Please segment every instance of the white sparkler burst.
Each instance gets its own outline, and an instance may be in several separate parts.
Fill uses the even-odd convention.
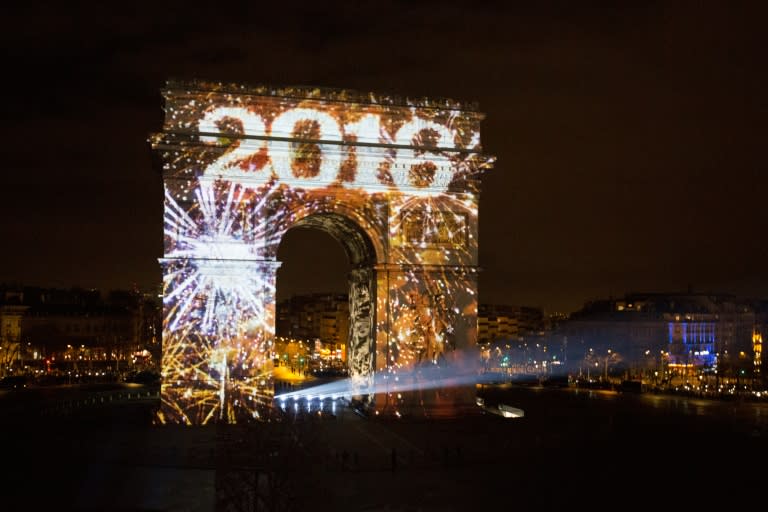
[[[169,329],[173,331],[186,322],[197,324],[201,333],[214,334],[228,338],[243,334],[244,329],[270,329],[266,312],[264,298],[274,296],[274,280],[256,268],[265,248],[279,242],[281,233],[269,229],[270,222],[276,223],[275,216],[264,215],[265,206],[276,185],[271,186],[253,198],[254,191],[235,183],[227,183],[201,179],[195,193],[197,206],[201,215],[194,218],[180,207],[166,187],[165,198],[165,234],[173,241],[172,248],[166,255],[167,259],[181,260],[182,264],[164,275],[165,294],[164,303],[173,305],[168,320]]]

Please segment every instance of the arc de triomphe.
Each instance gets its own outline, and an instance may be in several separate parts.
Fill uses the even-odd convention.
[[[417,400],[406,382],[420,367],[456,364],[456,356],[476,345],[479,174],[492,166],[493,158],[481,153],[479,126],[483,116],[472,106],[449,100],[401,98],[371,93],[303,87],[277,88],[192,82],[169,82],[164,90],[165,116],[162,132],[151,136],[152,147],[161,159],[165,195],[164,216],[163,295],[162,422],[203,424],[214,421],[236,422],[264,415],[273,398],[272,361],[274,347],[277,247],[287,229],[310,228],[324,230],[341,243],[353,268],[349,277],[350,329],[347,354],[353,395],[377,410],[395,410]]]

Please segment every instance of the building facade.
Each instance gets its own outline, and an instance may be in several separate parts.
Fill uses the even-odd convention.
[[[532,335],[544,331],[544,318],[543,311],[539,308],[524,306],[481,304],[478,307],[478,344],[487,344],[499,340],[509,340]]]
[[[0,306],[0,341],[2,345],[2,363],[4,372],[45,373],[74,372],[78,374],[85,372],[102,375],[108,373],[115,374],[136,367],[159,365],[160,347],[160,309],[151,294],[144,294],[134,291],[112,291],[104,297],[98,290],[38,288],[34,287],[17,287],[3,290]]]
[[[661,380],[667,375],[679,376],[685,382],[705,373],[732,379],[747,379],[759,374],[763,364],[761,350],[755,340],[760,337],[760,310],[752,302],[727,294],[683,293],[632,293],[618,299],[612,298],[590,302],[559,325],[555,335],[567,340],[570,361],[579,366],[580,370],[595,366],[604,370],[610,366],[622,369],[626,375],[653,375]]]
[[[307,295],[299,295],[278,303],[276,309],[276,335],[280,338],[295,340],[318,341],[325,348],[342,355],[342,359],[346,361],[346,349],[350,327],[349,300],[347,294],[311,294]]]

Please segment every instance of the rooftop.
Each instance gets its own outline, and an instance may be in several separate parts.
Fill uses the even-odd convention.
[[[368,104],[440,109],[448,109],[479,113],[479,105],[475,102],[464,102],[442,97],[413,97],[373,92],[364,92],[348,89],[312,86],[301,85],[289,86],[252,85],[216,82],[211,82],[200,80],[171,80],[166,81],[166,93],[175,90],[185,90],[190,93],[207,93],[236,94],[260,96],[270,96],[295,99],[317,100]]]

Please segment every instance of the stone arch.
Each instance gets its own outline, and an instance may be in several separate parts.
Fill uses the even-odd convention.
[[[319,204],[311,212],[305,209],[288,206],[287,210],[292,221],[287,229],[300,228],[316,228],[326,232],[339,242],[343,247],[352,266],[365,265],[369,266],[386,261],[386,249],[384,242],[386,235],[383,231],[383,219],[376,225],[375,220],[360,214],[359,210],[345,202],[334,199]]]
[[[287,229],[320,228],[341,242],[352,264],[350,295],[353,304],[354,384],[372,408],[397,412],[410,405],[424,406],[426,393],[412,401],[403,381],[417,379],[414,367],[422,364],[435,365],[476,343],[479,173],[492,166],[493,158],[481,153],[479,125],[483,117],[476,107],[445,99],[419,99],[314,88],[228,85],[199,82],[169,83],[164,93],[166,115],[162,131],[150,139],[160,158],[165,192],[163,274],[163,367],[161,422],[203,424],[215,421],[236,422],[263,418],[273,407],[274,390],[271,367],[274,350],[277,247]],[[430,382],[430,389],[445,387],[440,382]]]
[[[362,389],[371,386],[375,368],[375,316],[376,296],[375,267],[384,257],[382,253],[377,253],[376,245],[370,235],[370,225],[367,229],[353,219],[346,206],[337,205],[332,212],[322,211],[298,217],[289,229],[316,229],[327,233],[341,245],[352,268],[348,276],[350,325],[347,337],[347,362],[350,376],[360,394]]]

